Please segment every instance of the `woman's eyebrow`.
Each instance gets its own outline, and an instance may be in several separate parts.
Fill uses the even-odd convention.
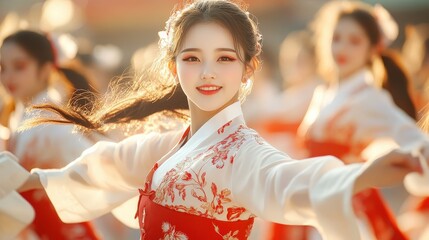
[[[183,49],[180,53],[189,52],[199,52],[203,51],[199,48],[185,48],[187,49]],[[227,48],[218,48],[215,50],[219,52],[222,51],[227,51],[236,53],[235,49]]]

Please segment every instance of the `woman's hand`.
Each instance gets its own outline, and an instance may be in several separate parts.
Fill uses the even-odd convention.
[[[428,164],[427,159],[429,159],[429,146],[428,144],[424,144],[420,149],[417,154],[419,158],[422,170],[419,174],[417,172],[409,174],[405,177],[404,184],[407,191],[413,195],[418,196],[425,197],[429,196],[429,168]]]
[[[368,188],[375,187],[379,188],[392,186],[396,185],[401,184],[404,179],[406,175],[412,172],[422,172],[418,157],[413,155],[411,152],[406,152],[399,150],[392,150],[392,151],[366,164],[363,171],[360,176],[356,179],[354,192],[356,193]]]

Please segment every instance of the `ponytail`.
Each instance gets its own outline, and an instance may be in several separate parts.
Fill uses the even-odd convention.
[[[389,92],[392,97],[395,104],[401,109],[409,116],[415,120],[417,119],[416,109],[411,99],[408,89],[408,85],[410,81],[409,77],[403,65],[400,60],[399,55],[391,51],[386,51],[381,54],[381,58],[384,65],[385,71],[385,77],[383,82],[382,87]]]
[[[60,106],[48,104],[33,106],[34,109],[41,110],[46,110],[54,113],[58,118],[35,118],[25,123],[23,129],[31,128],[31,127],[45,123],[75,124],[81,131],[87,131],[91,130],[103,132],[116,125],[123,125],[131,123],[134,121],[140,121],[158,112],[166,111],[181,119],[186,119],[189,117],[180,110],[188,109],[188,105],[186,96],[181,88],[160,88],[159,93],[170,91],[168,94],[164,94],[158,99],[148,99],[148,94],[144,91],[137,91],[132,88],[135,84],[121,91],[117,90],[121,84],[115,83],[115,88],[111,94],[103,97],[103,98],[92,95],[95,98],[91,110],[80,105],[69,102],[68,106]]]
[[[82,108],[86,111],[91,111],[93,108],[93,104],[95,100],[95,96],[97,93],[95,89],[91,86],[88,79],[82,74],[72,69],[64,67],[57,67],[58,71],[63,74],[65,80],[71,84],[72,88],[72,93],[69,102],[69,104],[77,108]]]

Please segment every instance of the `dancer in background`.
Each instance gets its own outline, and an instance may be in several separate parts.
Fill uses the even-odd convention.
[[[26,112],[26,108],[34,104],[48,103],[65,104],[71,99],[71,106],[78,107],[84,111],[90,111],[92,98],[82,98],[82,91],[91,89],[83,76],[69,69],[65,69],[56,65],[55,52],[48,38],[36,32],[30,31],[19,31],[5,38],[1,47],[1,81],[13,98],[16,104],[10,120],[9,126],[11,133],[8,150],[17,156],[21,165],[28,170],[36,167],[41,168],[57,168],[65,166],[93,144],[89,139],[72,133],[74,127],[62,125],[43,125],[20,133],[18,129],[24,121],[30,119],[34,114],[50,115],[46,112]],[[34,190],[22,193],[23,197],[33,206],[36,215],[28,231],[24,232],[22,238],[29,238],[34,234],[41,239],[99,239],[89,223],[65,224],[61,222],[44,191],[40,190]]]
[[[338,2],[328,3],[320,12],[315,21],[315,25],[319,63],[328,81],[326,85],[318,87],[315,92],[310,106],[299,131],[309,155],[313,157],[330,154],[340,158],[347,164],[367,161],[370,154],[380,154],[386,148],[396,144],[402,147],[422,145],[427,146],[427,137],[416,125],[414,120],[415,112],[406,87],[407,81],[406,76],[392,58],[384,52],[388,39],[392,40],[392,26],[386,27],[392,21],[385,10],[362,3],[356,2]],[[398,226],[392,212],[387,205],[379,191],[375,189],[370,189],[358,194],[354,198],[355,213],[362,219],[362,231],[365,235],[364,239],[407,239]],[[382,140],[393,143],[391,145],[379,144]],[[389,92],[383,90],[381,86],[385,86]],[[397,75],[393,73],[402,73]]]
[[[416,105],[417,117],[425,131],[428,132],[428,118],[423,116],[427,112],[428,96],[427,92],[429,75],[429,26],[426,22],[425,24],[413,25],[406,26],[406,40],[402,49],[402,55],[405,61],[404,62],[410,73],[411,79],[411,90],[413,102]],[[416,239],[423,240],[429,238],[429,228],[427,228],[429,221],[429,200],[424,193],[420,193],[419,197],[410,195],[403,205],[398,218],[398,222],[402,229],[409,235],[411,239]],[[424,192],[424,187],[419,190]]]
[[[317,68],[313,37],[310,31],[305,30],[290,33],[284,40],[281,46],[279,60],[279,64],[283,79],[284,90],[277,101],[281,102],[283,107],[277,107],[275,111],[262,129],[273,135],[277,135],[276,139],[278,140],[280,149],[286,152],[291,156],[298,159],[306,157],[305,153],[299,144],[297,144],[296,137],[297,131],[306,113],[315,89],[319,85],[323,83],[322,79],[317,72]],[[279,143],[283,140],[283,144]]]
[[[136,214],[143,239],[178,238],[184,239],[247,238],[251,230],[254,216],[286,224],[316,225],[326,239],[360,239],[356,221],[352,208],[352,194],[372,186],[382,187],[402,182],[405,175],[418,169],[416,159],[409,153],[394,151],[380,157],[364,167],[360,163],[346,166],[337,158],[328,156],[297,161],[271,146],[245,125],[239,102],[249,90],[248,83],[258,65],[261,46],[261,37],[252,16],[237,5],[227,1],[197,1],[173,12],[160,43],[160,64],[157,70],[159,79],[135,82],[148,88],[142,95],[122,95],[124,99],[95,115],[72,115],[73,111],[62,112],[62,116],[74,123],[90,129],[102,130],[111,119],[130,120],[121,116],[134,104],[160,98],[180,83],[188,99],[191,125],[185,129],[162,134],[154,133],[133,136],[119,143],[99,142],[66,167],[59,170],[34,170],[31,176],[21,189],[44,187],[63,221],[70,222],[85,221],[102,215],[118,207],[125,201],[139,193],[140,198]],[[134,215],[135,211],[127,211],[129,215]]]

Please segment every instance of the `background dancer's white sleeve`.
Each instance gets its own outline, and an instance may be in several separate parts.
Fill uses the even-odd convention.
[[[15,239],[18,234],[28,225],[33,221],[35,214],[31,205],[18,194],[15,190],[23,184],[28,178],[30,174],[17,163],[17,159],[11,154],[7,152],[2,152],[0,156],[0,239],[8,240],[11,239]]]

